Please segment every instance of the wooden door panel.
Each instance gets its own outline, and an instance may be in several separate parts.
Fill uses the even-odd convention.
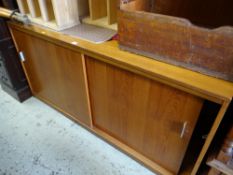
[[[86,61],[92,111],[94,126],[108,133],[155,162],[161,165],[172,172],[177,173],[181,164],[190,139],[201,109],[203,104],[203,100],[199,98],[181,91],[168,86],[129,72],[95,60],[91,58],[87,58]],[[186,121],[187,123],[187,127],[181,139],[182,130]]]
[[[26,60],[23,64],[25,68],[33,94],[53,104],[60,109],[66,113],[70,115],[81,122],[88,125],[90,124],[90,118],[88,104],[87,93],[85,81],[84,70],[84,58],[82,58],[81,54],[64,48],[56,45],[49,42],[13,29],[13,34],[19,50],[23,52]]]

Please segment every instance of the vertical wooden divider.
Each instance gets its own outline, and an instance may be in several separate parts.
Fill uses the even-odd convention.
[[[41,16],[40,8],[39,5],[38,0],[27,0],[28,5],[31,16],[31,17],[35,18]]]
[[[107,1],[105,0],[89,0],[89,4],[90,14],[91,20],[94,20],[108,16],[107,15]]]
[[[22,14],[28,14],[29,12],[29,8],[27,2],[28,1],[22,0],[17,0],[17,2],[19,9]]]
[[[80,23],[79,18],[78,5],[78,1],[76,0],[52,0],[53,8],[56,21],[57,24],[59,28],[67,28],[71,27]]]
[[[113,24],[117,22],[117,11],[119,0],[107,0],[107,9],[108,23],[109,25]]]
[[[41,12],[41,13],[43,20],[47,22],[55,19],[55,16],[54,15],[52,1],[50,0],[39,0],[39,4]]]

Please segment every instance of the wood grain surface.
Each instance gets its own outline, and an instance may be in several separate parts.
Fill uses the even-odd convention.
[[[29,8],[26,0],[17,0],[18,8],[19,6],[20,13],[24,14],[28,14],[29,12]]]
[[[27,0],[27,3],[29,8],[30,14],[33,18],[40,17],[41,15],[39,4],[37,0]]]
[[[54,104],[75,118],[87,125],[90,125],[90,117],[85,81],[83,64],[84,60],[80,53],[75,52],[63,48],[45,41],[23,33],[18,31],[13,31],[14,36],[16,43],[17,41],[18,50],[23,52],[26,59],[23,63],[33,94],[34,95],[44,99]]]
[[[92,20],[94,20],[105,17],[106,15],[107,17],[107,1],[105,0],[89,0],[89,4],[90,16]]]
[[[90,98],[92,107],[93,119],[93,125],[108,133],[134,149],[172,172],[176,174],[178,171],[197,120],[203,103],[203,100],[194,96],[137,75],[117,68],[90,58],[86,59],[87,67],[87,71],[90,93]],[[187,127],[182,137],[183,123],[187,122]]]
[[[68,36],[58,32],[49,30],[45,28],[33,25],[31,26],[25,26],[11,22],[10,27],[13,29],[19,30],[29,34],[37,37],[42,38],[47,41],[60,45],[60,46],[74,50],[74,51],[83,52],[87,55],[95,57],[95,58],[130,71],[150,78],[181,90],[221,104],[225,101],[231,101],[233,94],[233,83],[201,74],[196,72],[168,64],[141,56],[120,50],[116,41],[111,41],[100,44],[97,45],[71,36]],[[73,45],[72,42],[77,42],[77,45]]]
[[[117,22],[117,12],[119,4],[118,5],[119,1],[120,0],[107,0],[107,9],[108,23],[109,25],[113,24]]]
[[[79,18],[78,5],[78,1],[76,0],[52,0],[53,8],[56,21],[56,22],[60,29],[61,28],[68,28],[76,25],[80,23]]]
[[[54,12],[53,9],[52,0],[39,0],[39,2],[38,0],[41,12],[42,17],[44,21],[48,21],[55,20]]]

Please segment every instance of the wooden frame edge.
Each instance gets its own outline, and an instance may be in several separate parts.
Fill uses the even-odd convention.
[[[214,122],[210,131],[203,147],[199,155],[197,160],[191,173],[191,175],[196,175],[201,164],[203,160],[214,137],[225,114],[227,110],[230,103],[229,101],[224,101],[222,105]]]

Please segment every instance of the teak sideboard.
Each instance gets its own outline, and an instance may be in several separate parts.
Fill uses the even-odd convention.
[[[101,44],[95,44],[40,27],[33,25],[29,26],[13,23],[9,23],[12,35],[22,59],[22,64],[31,88],[33,95],[60,111],[94,133],[103,138],[157,173],[165,175],[174,174],[196,174],[204,158],[227,109],[232,99],[233,93],[233,83],[214,78],[144,57],[119,50],[116,41],[111,41]],[[179,170],[187,153],[194,130],[204,104],[206,100],[219,104],[220,108],[213,122],[207,138],[191,168],[184,171]]]

